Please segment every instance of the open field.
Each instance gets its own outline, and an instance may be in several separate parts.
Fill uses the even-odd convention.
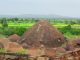
[[[55,24],[54,26],[58,28],[62,28],[66,26],[68,26],[68,24]],[[73,28],[75,28],[80,29],[80,24],[75,24],[70,26]]]
[[[9,28],[10,27],[15,27],[13,26],[18,27],[31,27],[36,23],[8,23]],[[66,26],[68,26],[68,24],[58,23],[60,24],[54,24],[52,25],[58,28],[62,28]],[[75,24],[70,26],[73,28],[75,28],[80,29],[80,24]],[[1,27],[2,27],[1,23],[0,26]]]

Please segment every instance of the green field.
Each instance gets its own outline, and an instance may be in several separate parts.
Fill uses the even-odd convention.
[[[15,27],[13,26],[20,27],[30,27],[34,25],[35,24],[37,23],[8,23],[9,28],[10,27]],[[57,24],[51,24],[54,26],[58,28],[62,28],[66,26],[68,26],[68,24],[59,23]],[[79,29],[80,28],[80,24],[75,24],[70,26],[72,26],[72,28],[78,28]],[[2,27],[1,23],[0,26],[1,27]]]

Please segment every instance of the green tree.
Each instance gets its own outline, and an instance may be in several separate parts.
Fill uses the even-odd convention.
[[[5,18],[4,17],[1,21],[2,27],[8,27],[7,19]]]

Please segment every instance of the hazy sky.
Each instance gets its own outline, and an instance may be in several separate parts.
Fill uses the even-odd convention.
[[[11,15],[15,15],[19,14],[17,15],[22,14],[45,14],[43,15],[48,14],[52,14],[56,15],[54,14],[64,16],[76,17],[80,17],[80,0],[0,0],[0,15],[4,15],[4,14],[8,15],[6,14]]]

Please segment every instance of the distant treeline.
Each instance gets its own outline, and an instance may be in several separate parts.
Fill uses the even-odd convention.
[[[29,23],[29,22],[32,23],[39,22],[37,21],[43,20],[47,20],[51,23],[55,23],[53,24],[59,23],[72,24],[80,24],[80,19],[41,19],[29,18],[0,18],[0,23],[7,22],[7,23],[14,22],[20,23],[24,22]]]

